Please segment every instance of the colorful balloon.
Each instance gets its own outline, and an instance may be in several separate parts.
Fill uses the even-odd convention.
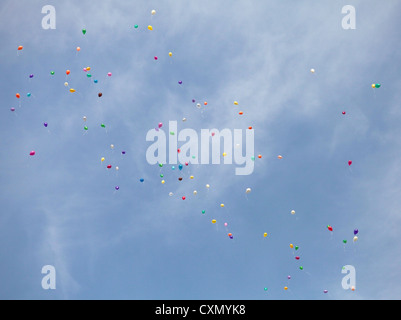
[[[357,235],[359,231],[357,230],[359,229],[355,229],[354,231],[354,235]]]
[[[33,156],[37,153],[35,151],[31,151],[29,155],[32,156]]]
[[[251,188],[247,188],[246,191],[247,194],[251,193]]]
[[[23,46],[18,46],[17,50],[20,51],[23,49]]]
[[[333,231],[333,230],[332,226],[328,225],[327,227],[329,231]]]
[[[72,88],[68,91],[70,91],[72,93],[76,92],[76,90]]]
[[[348,162],[349,167],[350,166],[351,166],[353,162],[350,160]]]
[[[82,29],[83,36],[84,35],[85,35],[87,31],[86,29]]]
[[[70,70],[66,70],[66,74],[68,75],[72,72]]]
[[[150,24],[148,27],[148,30],[152,31],[153,29],[153,28]]]

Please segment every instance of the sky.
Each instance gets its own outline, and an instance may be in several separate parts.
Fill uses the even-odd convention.
[[[375,1],[200,1],[69,1],[3,0],[0,4],[0,99],[0,182],[0,299],[69,300],[73,299],[194,300],[366,300],[401,299],[400,193],[401,117],[400,1]],[[177,122],[176,138],[183,129],[191,129],[201,137],[201,130],[243,130],[243,144],[221,151],[221,164],[182,163],[182,169],[168,160],[161,166],[149,163],[145,153],[154,142],[145,137],[162,123],[159,133],[171,138],[169,122]],[[238,146],[254,165],[251,175],[235,175],[238,163],[224,164],[224,151],[229,158]],[[343,266],[355,267],[355,290],[342,288]],[[44,29],[42,8],[48,4],[55,7],[55,29]],[[355,29],[344,29],[342,8],[347,5],[355,7]],[[44,289],[42,266],[54,266],[56,288]],[[253,130],[254,155],[246,154],[245,131]],[[355,228],[358,239],[353,241]]]

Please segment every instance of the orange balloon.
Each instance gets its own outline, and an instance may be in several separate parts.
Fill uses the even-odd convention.
[[[16,98],[20,99],[18,98],[20,98],[20,94],[18,92],[16,95]]]
[[[79,51],[82,49],[79,47],[77,47],[76,50]]]
[[[205,107],[208,103],[206,102],[204,102]]]
[[[247,128],[250,130],[252,130],[254,128],[251,126]]]
[[[282,159],[283,158],[280,154],[278,157],[278,159]]]
[[[23,46],[19,46],[18,49],[19,51],[23,49]]]
[[[239,115],[243,115],[243,112],[241,111],[240,110]]]
[[[262,155],[258,155],[258,158],[261,159],[262,157]]]
[[[228,233],[228,236],[231,237],[232,235],[232,233]]]
[[[70,74],[70,70],[67,70],[66,73],[68,76]]]

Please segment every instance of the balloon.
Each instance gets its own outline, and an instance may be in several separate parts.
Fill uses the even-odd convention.
[[[202,214],[205,214],[205,210],[202,210]]]
[[[380,88],[381,86],[381,84],[375,84],[375,88]]]
[[[34,76],[35,75],[31,74],[30,73],[29,78],[33,78]]]
[[[155,9],[154,11],[153,9],[151,12],[152,15],[155,15],[156,13]]]
[[[226,152],[223,152],[223,153],[224,158],[227,154]]]
[[[344,111],[341,113],[344,115],[347,113]]]
[[[282,159],[284,158],[280,155],[278,155],[278,159]]]
[[[112,144],[110,146],[111,149],[114,149],[115,146]]]
[[[354,236],[353,240],[355,243],[358,239],[358,237],[356,236]]]
[[[214,224],[217,222],[214,218],[212,221],[213,225]]]
[[[343,242],[345,245],[347,242],[347,240],[344,239]]]
[[[87,75],[87,78],[91,78],[92,76],[89,72]]]
[[[70,74],[70,70],[66,70],[66,74],[69,75]]]
[[[255,159],[255,157],[253,156],[251,156],[251,160],[254,161]]]
[[[201,104],[199,103],[196,104],[197,108],[201,108]]]
[[[162,180],[161,183],[164,184],[165,184],[165,180]]]
[[[68,82],[65,82],[64,85],[65,86],[67,87],[69,84]]]
[[[353,285],[351,288],[352,291],[355,291],[355,287]]]
[[[85,131],[88,131],[88,127],[86,125],[84,128]]]
[[[238,102],[236,101],[234,101],[234,105],[238,105]]]
[[[287,278],[289,280],[292,278],[290,277],[292,276],[288,275]]]
[[[232,233],[228,233],[228,236],[231,237],[232,237]]]
[[[208,103],[209,102],[204,102],[205,107]]]
[[[290,244],[290,248],[293,248],[294,247],[293,244]]]
[[[27,93],[27,97],[30,97],[31,95],[31,93]]]
[[[101,127],[104,128],[106,127],[105,124],[101,124]]]
[[[287,288],[285,285],[284,290],[288,290],[288,286]]]
[[[91,67],[86,67],[87,71],[90,71],[91,69]]]
[[[13,112],[16,110],[13,106],[10,110]]]
[[[353,162],[350,160],[348,162],[349,167],[350,166],[351,166]]]
[[[20,51],[23,49],[23,46],[18,46],[17,50]]]
[[[295,259],[298,260],[301,258],[298,256],[296,256]]]
[[[182,85],[180,84],[184,83],[180,80],[179,82],[178,80],[178,84]]]
[[[241,111],[240,110],[239,115],[243,115],[243,111]]]
[[[98,83],[98,80],[94,80],[94,83]]]
[[[35,151],[31,151],[30,154],[30,156],[33,156],[37,153]]]
[[[298,250],[300,248],[297,246],[295,246],[295,250]]]
[[[98,93],[98,97],[102,97],[102,93],[100,93],[102,92]]]
[[[108,75],[110,77],[113,75],[111,74],[113,73],[109,72]]]
[[[326,294],[327,292],[328,294],[328,290],[327,290],[322,291]]]
[[[126,153],[126,151],[122,151],[122,155],[125,155]]]
[[[333,229],[329,224],[327,227],[329,231],[333,231]]]
[[[229,225],[227,224],[229,223],[225,222],[224,225],[226,227]]]
[[[315,73],[315,69],[312,68],[310,71],[312,72],[310,73]]]
[[[143,184],[144,180],[143,177],[142,179],[141,177],[140,182],[142,182]]]
[[[190,179],[194,179],[194,175],[193,177],[191,174]]]
[[[135,27],[133,28],[136,28],[137,30],[138,26],[137,24],[133,26]]]
[[[183,165],[181,163],[179,166],[179,170],[182,170],[183,169]]]
[[[261,159],[262,157],[262,155],[258,155],[258,158]]]
[[[269,289],[265,287],[264,290],[265,291],[267,291]]]
[[[302,270],[303,270],[303,266],[300,266],[299,269]]]
[[[107,168],[110,169],[112,168],[112,165],[107,165]]]
[[[83,121],[86,121],[87,119],[87,117],[85,116],[83,116]]]
[[[42,125],[44,125],[44,127],[48,127],[48,123],[46,122]]]
[[[158,126],[160,128],[164,125],[161,123],[159,123]]]
[[[86,29],[82,29],[83,36],[84,35],[85,35],[87,31]]]
[[[179,177],[178,180],[181,181],[184,179],[181,177]]]
[[[118,191],[120,189],[119,186],[117,186],[114,188]]]
[[[184,196],[183,195],[182,200],[185,200],[187,198]]]
[[[53,75],[56,73],[53,71],[51,71],[50,74]]]
[[[206,184],[206,188],[210,188],[210,185],[208,184]]]
[[[172,57],[172,52],[169,52],[169,56]]]
[[[76,90],[72,88],[68,91],[70,91],[72,93],[76,92]]]
[[[104,162],[105,160],[105,158],[103,156],[101,159],[101,162]]]
[[[251,126],[249,126],[248,129],[251,130],[254,128]]]
[[[295,210],[292,210],[291,213],[293,216],[295,214]]]
[[[153,29],[153,28],[150,24],[148,27],[148,30],[152,31]]]
[[[251,192],[251,188],[247,188],[246,191],[247,195],[248,194]]]
[[[81,49],[82,48],[78,47],[75,49],[79,52]]]
[[[18,92],[16,95],[16,98],[20,99],[18,98],[20,98],[20,94]]]
[[[375,88],[376,85],[374,84],[370,85],[373,87],[371,88]]]
[[[155,55],[154,60],[158,60],[158,57],[156,56]]]
[[[220,206],[223,208],[225,205],[222,203]]]
[[[268,234],[266,233],[264,233],[264,237],[267,237]]]
[[[354,235],[357,235],[359,231],[357,230],[359,229],[355,229],[354,231]]]
[[[197,191],[195,189],[193,192],[194,195],[197,195]]]
[[[170,192],[169,195],[170,197],[173,196],[173,192]]]

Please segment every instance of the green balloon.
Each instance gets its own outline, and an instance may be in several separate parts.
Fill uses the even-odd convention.
[[[88,79],[89,78],[93,76],[91,74],[87,74]]]
[[[87,29],[82,29],[82,33],[85,35],[87,31],[85,30]]]
[[[53,75],[56,73],[53,71],[51,71],[50,74]]]
[[[375,88],[380,88],[381,86],[381,84],[375,84]]]
[[[105,124],[101,124],[101,127],[104,128],[106,127]]]
[[[137,24],[133,26],[135,27],[133,28],[136,28],[137,30],[138,26]]]
[[[160,177],[163,178],[165,176],[162,174],[160,174]]]
[[[202,214],[205,214],[205,210],[202,210]]]
[[[301,270],[303,270],[303,267],[301,266],[298,268]]]
[[[295,246],[295,250],[298,250],[300,248],[297,246]]]
[[[86,130],[87,132],[88,128],[87,125],[86,127],[85,125],[84,130]]]
[[[251,159],[253,161],[256,159],[254,158],[256,157],[252,156]]]
[[[268,289],[269,288],[264,288],[264,291],[267,291]]]
[[[343,240],[343,243],[346,244],[347,242],[347,240]]]
[[[159,167],[163,167],[163,164],[161,163],[160,162]]]

